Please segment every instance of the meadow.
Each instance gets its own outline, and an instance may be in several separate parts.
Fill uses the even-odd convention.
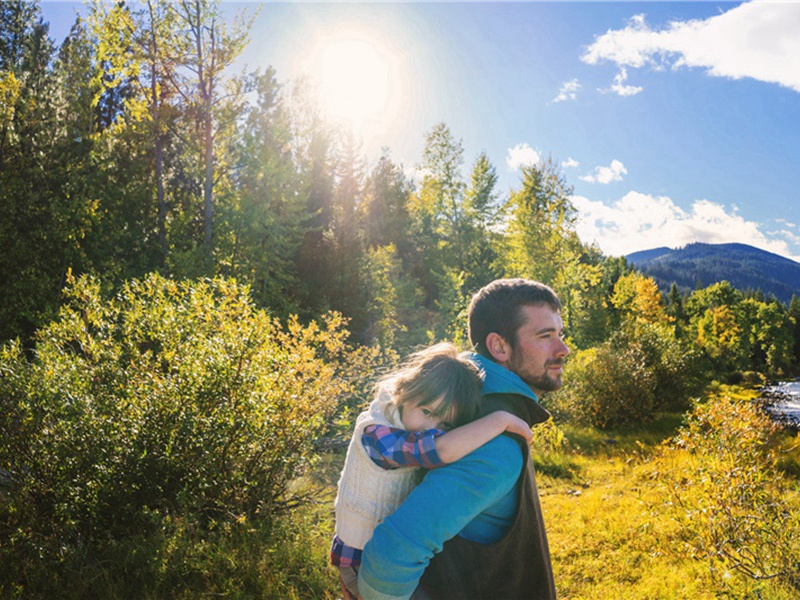
[[[800,575],[797,513],[800,509],[800,437],[793,431],[775,429],[752,403],[758,396],[757,390],[713,384],[698,404],[736,417],[727,423],[720,415],[664,413],[647,425],[611,430],[552,423],[537,431],[532,450],[546,522],[559,597],[566,599],[669,599],[758,598],[766,600],[787,600],[800,597]],[[283,570],[270,598],[338,598],[335,577],[326,567],[328,543],[332,535],[332,500],[342,454],[330,454],[321,463],[312,483],[328,493],[327,499],[303,508],[283,524],[288,528],[287,543],[275,549],[274,570]],[[722,453],[715,443],[735,439],[741,444]]]

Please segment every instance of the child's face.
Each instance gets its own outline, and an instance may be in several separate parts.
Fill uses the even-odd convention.
[[[431,429],[449,430],[453,428],[454,415],[450,414],[440,414],[439,410],[442,402],[441,397],[433,402],[422,406],[411,400],[404,404],[401,413],[401,418],[404,428],[409,431],[425,431]]]

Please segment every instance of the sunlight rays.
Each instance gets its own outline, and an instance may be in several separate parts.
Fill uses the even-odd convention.
[[[403,98],[404,78],[401,54],[366,31],[351,29],[341,29],[319,37],[313,45],[305,61],[304,69],[310,76],[324,114],[332,123],[350,129],[367,143],[375,138],[385,138],[395,126]]]

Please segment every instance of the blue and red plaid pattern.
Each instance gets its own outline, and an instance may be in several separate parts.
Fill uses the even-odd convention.
[[[444,465],[435,449],[435,437],[446,432],[435,429],[419,432],[404,430],[381,425],[369,425],[363,430],[362,443],[370,459],[380,467],[388,470],[404,467],[422,467],[428,469],[433,469]],[[330,555],[332,565],[344,568],[360,566],[362,550],[347,546],[339,537],[335,535],[332,545]]]
[[[338,536],[334,536],[330,554],[331,565],[344,568],[357,567],[361,565],[362,550],[347,546]]]
[[[372,461],[379,466],[385,469],[394,469],[404,467],[422,467],[426,469],[433,469],[443,465],[436,451],[435,444],[435,437],[446,432],[442,430],[433,429],[419,432],[394,428],[382,425],[369,425],[363,430],[362,443]]]

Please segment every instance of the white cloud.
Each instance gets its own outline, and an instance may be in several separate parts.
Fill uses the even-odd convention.
[[[674,21],[661,30],[650,29],[643,15],[638,15],[629,20],[625,29],[609,31],[597,37],[581,58],[587,64],[597,64],[605,59],[623,67],[639,68],[649,66],[657,69],[687,67],[705,68],[709,75],[737,79],[747,77],[800,91],[800,2],[752,1],[705,20]]]
[[[571,157],[570,156],[567,160],[562,162],[561,165],[564,168],[577,168],[580,164],[579,162]]]
[[[626,67],[621,67],[620,72],[614,77],[614,82],[609,88],[599,90],[602,92],[612,92],[622,96],[633,96],[643,91],[643,87],[637,86],[627,85],[624,83],[627,79],[628,76]]]
[[[627,170],[622,162],[614,159],[609,166],[599,166],[595,168],[594,173],[581,177],[581,180],[591,183],[595,183],[608,184],[617,181],[622,181],[622,175],[627,174]]]
[[[800,234],[797,232],[787,228],[769,232],[772,236],[784,238],[790,244],[800,247]],[[794,230],[798,227],[793,226]]]
[[[634,191],[631,191],[610,206],[581,196],[573,196],[572,200],[578,212],[576,230],[583,241],[597,244],[606,255],[619,256],[642,250],[665,246],[674,248],[695,242],[716,243],[745,243],[796,260],[800,258],[791,255],[789,242],[776,238],[776,234],[790,240],[782,231],[768,237],[760,231],[758,223],[747,221],[734,211],[728,211],[725,207],[707,200],[696,200],[689,211],[684,211],[669,198],[664,196],[656,197]]]
[[[534,165],[540,161],[541,157],[539,153],[531,148],[528,144],[522,143],[508,150],[506,161],[509,171],[517,171],[521,166]]]
[[[578,92],[582,87],[577,78],[563,83],[559,91],[559,94],[551,101],[554,103],[569,100],[576,100]]]

